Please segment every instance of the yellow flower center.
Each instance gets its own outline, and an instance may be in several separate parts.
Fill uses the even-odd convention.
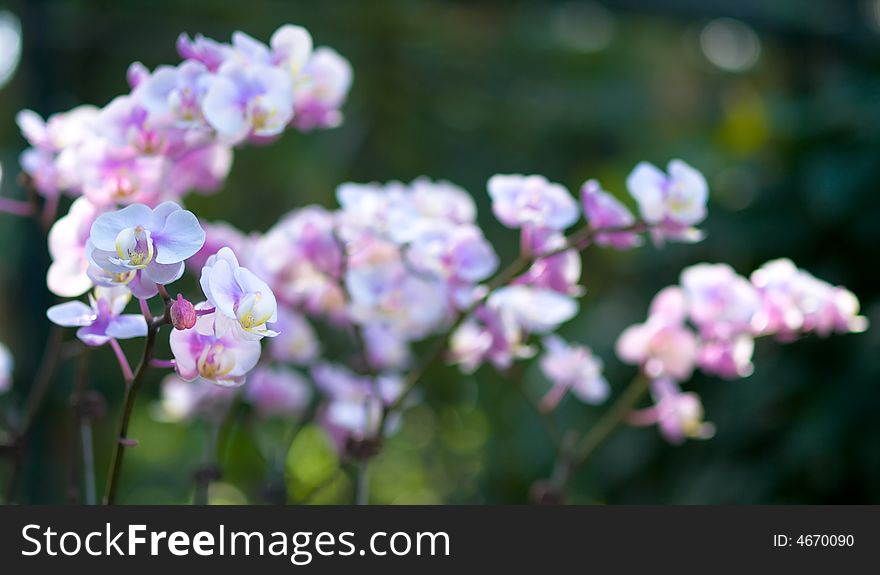
[[[206,379],[216,379],[230,373],[235,365],[235,361],[232,355],[224,353],[225,348],[222,343],[217,342],[204,348],[201,353],[197,362],[197,366],[200,376]]]

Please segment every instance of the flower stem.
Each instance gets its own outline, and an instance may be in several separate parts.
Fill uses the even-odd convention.
[[[153,317],[149,307],[148,300],[142,298],[138,298],[140,310],[146,321],[149,323],[153,320]]]
[[[40,220],[43,229],[47,231],[51,228],[57,214],[60,201],[60,193],[52,196],[47,197],[44,202]]]
[[[584,437],[580,443],[575,455],[575,466],[583,465],[592,454],[625,419],[628,413],[634,408],[636,403],[645,395],[649,388],[650,379],[639,373],[624,390],[612,406],[597,423]]]
[[[11,504],[15,501],[25,455],[28,433],[49,389],[61,355],[64,333],[60,327],[53,326],[44,350],[39,369],[24,406],[21,418],[17,423],[17,429],[3,454],[9,457],[11,462],[11,470],[6,488],[4,501]]]
[[[169,307],[166,301],[165,314],[148,322],[148,329],[143,354],[137,369],[126,387],[126,391],[122,415],[110,465],[104,500],[105,505],[111,505],[115,504],[119,480],[126,446],[133,444],[128,437],[128,429],[136,398],[152,358],[159,329],[168,321]]]
[[[34,207],[32,203],[24,201],[7,198],[0,198],[0,212],[2,212],[21,217],[28,217],[34,214]]]
[[[79,361],[70,400],[72,415],[72,428],[70,433],[71,443],[79,439],[82,466],[80,470],[72,460],[69,483],[68,494],[71,503],[77,503],[81,501],[80,473],[84,474],[82,478],[86,504],[93,505],[95,501],[95,479],[93,441],[91,423],[96,414],[94,401],[88,401],[87,392],[91,348],[87,346],[80,346],[79,351]],[[70,452],[75,453],[75,449],[71,448]]]
[[[84,418],[80,424],[80,431],[82,446],[82,455],[84,471],[84,483],[85,501],[86,505],[95,505],[97,501],[97,496],[96,479],[92,427],[90,419]]]
[[[357,462],[355,470],[355,490],[354,505],[367,505],[369,500],[369,458],[363,458]]]
[[[109,341],[110,346],[113,351],[120,366],[126,384],[130,383],[133,379],[134,375],[127,359],[117,340],[111,338]]]
[[[20,433],[24,434],[29,429],[43,402],[57,367],[64,336],[63,328],[53,325],[40,363],[40,367],[36,376],[25,405],[23,417],[21,423]]]
[[[96,409],[93,398],[92,404],[92,408],[87,412],[80,411],[80,435],[83,467],[84,497],[86,505],[96,505],[98,502],[98,497],[96,473],[96,464],[94,452],[93,421],[103,412],[103,408],[99,405]],[[101,396],[94,395],[97,399]]]
[[[563,493],[566,489],[573,473],[586,462],[599,446],[603,444],[617,427],[626,420],[626,417],[649,389],[650,380],[641,373],[633,379],[599,420],[583,437],[571,454],[566,454],[561,461],[556,470],[552,479],[553,485]]]

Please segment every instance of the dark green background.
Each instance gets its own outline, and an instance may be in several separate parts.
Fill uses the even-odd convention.
[[[626,173],[642,158],[660,164],[678,156],[705,171],[712,190],[704,243],[622,253],[597,250],[586,255],[584,275],[589,292],[579,317],[563,330],[565,336],[592,346],[604,357],[611,385],[618,390],[633,374],[612,355],[613,340],[624,327],[643,318],[652,293],[676,280],[682,267],[703,261],[728,262],[744,275],[770,258],[787,256],[822,278],[851,288],[875,327],[880,323],[877,246],[880,239],[880,32],[868,3],[825,1],[608,0],[615,33],[607,48],[587,54],[568,41],[564,32],[591,33],[576,3],[390,2],[47,1],[30,0],[5,5],[22,19],[25,49],[17,75],[0,93],[0,158],[4,167],[3,194],[16,197],[16,156],[25,145],[14,124],[14,113],[26,106],[46,115],[83,103],[103,104],[126,89],[125,70],[133,59],[154,66],[178,61],[173,42],[182,30],[225,40],[238,28],[266,41],[275,27],[288,22],[307,26],[318,45],[333,46],[351,61],[356,75],[342,128],[306,135],[291,132],[274,146],[237,151],[233,172],[221,194],[188,200],[188,207],[207,219],[225,219],[246,230],[265,230],[285,211],[314,202],[332,207],[334,187],[342,181],[407,180],[423,175],[452,180],[472,192],[481,210],[480,220],[504,261],[515,256],[516,236],[491,220],[484,184],[494,172],[540,173],[575,190],[587,177],[598,177],[609,190],[622,193]],[[732,383],[697,376],[693,382],[719,432],[713,440],[669,447],[651,428],[618,433],[576,478],[573,501],[620,503],[880,503],[880,335],[872,328],[863,335],[805,339],[788,345],[759,341],[753,377]],[[542,427],[507,381],[486,369],[464,379],[451,370],[432,372],[426,382],[427,403],[409,412],[402,431],[372,467],[372,499],[377,502],[524,503],[532,480],[549,474],[554,454]],[[0,339],[12,348],[18,363],[15,391],[0,400],[7,410],[24,394],[37,367],[48,327],[43,311],[54,301],[45,288],[46,241],[31,222],[0,215]],[[142,442],[126,460],[120,499],[129,503],[187,502],[191,496],[190,471],[201,459],[206,426],[159,424],[149,416],[159,380],[153,376],[139,402],[131,433]],[[31,438],[21,498],[32,502],[63,502],[72,444],[68,398],[74,362],[67,360]],[[256,427],[246,420],[231,433],[224,482],[212,491],[212,501],[264,501],[268,453],[284,432],[282,424]],[[347,502],[351,485],[315,430],[307,428],[286,458],[290,500]],[[744,74],[720,71],[700,51],[699,32],[710,19],[723,16],[738,17],[756,30],[763,45],[759,62]],[[96,429],[99,487],[103,482],[122,386],[108,349],[93,353],[92,386],[107,396],[112,410]],[[601,410],[566,400],[559,414],[563,424],[587,428]],[[528,387],[537,395],[545,384],[534,367],[526,372]],[[133,358],[138,344],[124,346]]]

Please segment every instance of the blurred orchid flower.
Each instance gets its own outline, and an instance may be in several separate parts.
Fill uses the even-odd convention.
[[[124,309],[131,298],[131,292],[125,287],[106,288],[98,286],[89,297],[89,305],[79,301],[71,301],[53,306],[47,310],[47,316],[53,323],[65,327],[79,327],[76,336],[88,346],[100,346],[112,339],[128,339],[147,336],[147,324],[145,318],[138,314],[122,314]]]

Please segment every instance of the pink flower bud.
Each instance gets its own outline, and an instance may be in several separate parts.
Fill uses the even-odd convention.
[[[197,315],[192,303],[187,300],[179,293],[177,298],[172,304],[170,310],[170,317],[173,327],[178,330],[186,330],[191,328],[196,324]]]

